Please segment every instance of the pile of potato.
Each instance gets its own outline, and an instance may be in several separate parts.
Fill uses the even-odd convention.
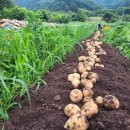
[[[100,63],[101,61],[101,59],[97,56],[100,55],[106,55],[106,53],[101,47],[102,42],[99,42],[98,40],[100,36],[101,36],[100,31],[97,31],[93,37],[92,40],[87,40],[84,42],[81,43],[85,43],[87,47],[85,56],[80,56],[78,59],[79,62],[76,69],[74,69],[74,73],[68,75],[68,81],[71,82],[73,89],[70,93],[70,99],[72,103],[65,106],[64,111],[65,115],[69,118],[66,123],[65,122],[64,128],[70,130],[87,130],[89,126],[88,118],[89,119],[90,119],[97,115],[99,111],[98,108],[98,106],[104,106],[109,109],[118,109],[119,107],[119,102],[117,98],[111,95],[108,95],[104,97],[104,98],[100,96],[96,98],[95,102],[93,98],[94,93],[93,90],[92,90],[96,83],[96,82],[100,80],[100,78],[98,74],[94,72],[92,72],[92,70],[94,67],[99,68],[97,67],[104,68],[104,65]],[[82,101],[83,105],[80,109],[78,105],[74,104]]]

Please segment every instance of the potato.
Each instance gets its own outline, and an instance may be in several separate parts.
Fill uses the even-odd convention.
[[[91,71],[92,68],[89,66],[87,66],[86,69],[87,71]]]
[[[99,75],[96,73],[93,72],[89,73],[89,77],[88,75],[89,79],[95,78],[98,82],[99,78]]]
[[[81,56],[78,58],[79,62],[83,62],[87,60],[87,57],[85,56]]]
[[[86,68],[83,66],[78,66],[78,70],[81,74],[82,73],[86,72]]]
[[[84,72],[83,74],[82,72],[81,79],[86,79],[88,75],[88,72]]]
[[[106,55],[106,53],[103,49],[99,49],[99,53],[102,55]]]
[[[81,74],[75,73],[73,74],[76,79],[80,80],[80,75]]]
[[[73,116],[74,115],[79,114],[80,110],[80,109],[77,105],[73,104],[67,104],[69,105],[65,106],[64,111],[65,115],[69,117]]]
[[[100,58],[96,58],[95,60],[96,62],[100,62],[101,61]]]
[[[89,57],[89,61],[92,62],[96,63],[95,62],[95,59],[91,57]]]
[[[95,101],[97,105],[102,106],[103,106],[103,97],[102,96],[98,96],[96,99],[96,101]]]
[[[91,55],[91,59],[92,58],[96,60],[97,58],[97,56],[95,55]]]
[[[93,88],[93,84],[91,80],[83,79],[82,78],[81,83],[82,83],[84,87],[91,88],[89,89]]]
[[[75,78],[73,74],[69,74],[68,77],[68,81],[71,81]]]
[[[97,82],[96,78],[89,79],[93,82],[91,83],[95,84]]]
[[[79,62],[78,64],[78,68],[80,66],[84,66],[83,62]]]
[[[75,80],[72,80],[72,85],[75,89],[78,88],[79,88],[80,82],[81,81],[77,79],[73,79]]]
[[[91,50],[92,49],[91,45],[88,45],[87,47],[87,51]]]
[[[94,104],[94,100],[90,97],[85,97],[84,99],[83,97],[83,102],[84,104],[88,102],[93,102]]]
[[[83,96],[86,97],[92,97],[94,93],[93,92],[91,89],[85,87],[83,90]]]
[[[87,61],[84,62],[84,67],[87,67],[89,62]]]
[[[69,118],[66,123],[65,122],[64,128],[68,130],[87,130],[89,126],[89,123],[85,116],[81,115],[82,114],[78,114],[76,115],[75,115]]]
[[[68,77],[68,81],[72,81],[71,82],[74,80],[77,79],[79,80],[80,79],[80,75],[77,73],[73,73],[75,74],[69,74]]]
[[[117,109],[121,106],[120,105],[119,101],[115,96],[111,95],[106,95],[103,100],[103,103],[106,108],[110,110]]]
[[[96,62],[90,62],[89,61],[88,66],[93,67],[95,63]]]
[[[95,55],[95,52],[89,51],[88,52],[89,57],[90,56]]]
[[[77,89],[75,89],[71,91],[70,96],[70,100],[73,102],[78,102],[82,100],[83,96],[82,91]]]
[[[86,103],[82,106],[81,111],[80,113],[85,116],[89,119],[93,117],[98,114],[98,108],[97,104],[96,104],[93,102],[88,102]]]
[[[95,67],[99,67],[104,68],[104,66],[105,65],[96,63],[95,66]]]

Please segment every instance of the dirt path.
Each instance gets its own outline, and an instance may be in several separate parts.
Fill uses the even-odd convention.
[[[58,65],[44,78],[48,83],[46,87],[42,87],[37,94],[33,94],[32,99],[32,109],[30,112],[28,102],[27,100],[23,100],[21,109],[17,108],[13,109],[10,113],[10,120],[6,123],[0,122],[1,130],[4,124],[4,130],[64,130],[63,126],[67,119],[67,118],[64,114],[64,106],[70,102],[69,98],[69,94],[72,89],[70,84],[67,80],[67,75],[72,72],[75,67],[76,67],[78,63],[77,56],[76,52],[69,56],[68,56],[64,62],[64,64]],[[98,95],[104,96],[107,94],[111,94],[117,96],[121,102],[121,106],[119,110],[108,111],[104,108],[99,108],[99,114],[95,117],[89,121],[90,125],[89,130],[130,130],[130,69],[130,61],[121,56],[117,50],[113,48],[106,44],[102,44],[102,48],[106,51],[107,55],[100,56],[101,62],[105,65],[105,69],[93,69],[93,71],[98,73],[100,77],[100,81],[97,82],[94,88],[95,97],[100,96]],[[77,50],[79,55],[85,54],[85,45],[83,51],[78,45]],[[104,127],[101,125],[103,123]]]

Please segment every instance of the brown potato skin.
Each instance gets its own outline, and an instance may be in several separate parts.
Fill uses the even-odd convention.
[[[83,96],[86,97],[92,97],[94,93],[93,92],[91,89],[85,87],[83,90]]]
[[[96,101],[95,101],[98,106],[103,106],[103,100],[104,100],[102,96],[98,96],[96,99]]]
[[[70,100],[75,103],[78,102],[80,102],[82,100],[83,96],[82,91],[78,89],[73,89],[70,94]]]
[[[106,95],[103,100],[103,103],[105,107],[109,110],[119,109],[120,105],[120,102],[119,101],[115,96],[111,95]]]
[[[77,105],[73,104],[67,104],[69,105],[65,106],[64,111],[65,115],[69,117],[73,116],[77,114],[79,114],[80,110],[80,109]]]
[[[88,102],[84,104],[81,109],[80,113],[85,116],[89,119],[90,119],[98,114],[98,108],[97,104],[96,104],[93,102]]]
[[[87,130],[89,126],[89,123],[86,117],[80,114],[76,114],[78,115],[75,115],[69,118],[66,123],[65,122],[64,128],[68,130]]]

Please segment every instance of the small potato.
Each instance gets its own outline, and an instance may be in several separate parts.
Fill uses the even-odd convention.
[[[89,66],[87,66],[86,69],[87,71],[91,71],[92,68]]]
[[[86,68],[83,66],[78,66],[78,70],[81,74],[85,72],[86,72]]]
[[[101,61],[100,58],[96,58],[95,60],[96,62],[100,62]]]
[[[104,66],[105,65],[96,63],[95,66],[95,67],[99,67],[104,68]]]
[[[82,72],[81,79],[86,79],[88,75],[88,72],[84,72],[83,74]]]
[[[93,92],[91,89],[85,87],[83,90],[83,96],[86,97],[92,97],[94,93]]]
[[[93,67],[94,67],[95,62],[90,62],[89,61],[88,66]]]
[[[75,78],[73,74],[69,74],[68,77],[68,81],[71,81]]]
[[[80,74],[76,73],[72,74],[75,75],[73,76],[77,78],[76,79],[80,80]]]
[[[97,81],[96,78],[92,78],[91,80],[94,85]]]
[[[98,82],[99,78],[99,75],[96,73],[93,72],[89,73],[89,77],[88,75],[89,79],[95,78]]]
[[[89,126],[89,123],[86,117],[80,114],[77,114],[73,116],[68,119],[64,126],[65,129],[70,130],[87,130]]]
[[[78,79],[79,81],[80,77],[80,74],[76,73],[72,74],[69,74],[68,77],[68,81],[71,81],[71,83],[74,79]]]
[[[70,100],[75,103],[81,101],[83,97],[82,91],[78,89],[73,89],[70,94]]]
[[[80,82],[81,81],[77,79],[73,79],[75,80],[72,80],[72,85],[75,89],[78,88],[79,88]]]
[[[98,114],[98,108],[97,104],[96,104],[93,102],[88,102],[84,104],[81,109],[81,114],[85,116],[89,119],[93,117]]]
[[[95,48],[92,48],[91,50],[92,52],[96,52]]]
[[[91,59],[92,58],[96,60],[97,58],[97,56],[95,55],[91,55]]]
[[[97,105],[102,106],[103,106],[103,97],[102,96],[98,96],[96,99],[96,101],[95,101]]]
[[[79,62],[78,64],[78,68],[80,66],[84,66],[83,62]]]
[[[121,106],[120,105],[119,101],[115,96],[111,95],[106,95],[103,100],[103,103],[106,108],[110,110],[117,109]]]
[[[89,64],[88,63],[90,62],[86,61],[84,63],[85,66]]]
[[[81,56],[78,58],[79,62],[83,62],[87,60],[87,57],[85,56]]]
[[[85,97],[84,99],[83,97],[83,102],[84,104],[88,102],[93,102],[94,104],[94,100],[93,99],[89,97]]]
[[[99,49],[99,53],[102,55],[106,55],[106,53],[103,49]]]
[[[82,83],[84,87],[92,89],[90,88],[93,88],[93,84],[91,80],[83,79],[82,78],[81,83]]]
[[[88,54],[90,56],[95,55],[95,52],[89,51]]]
[[[91,57],[89,57],[89,61],[92,62],[96,63],[95,62],[95,59]]]
[[[64,108],[64,112],[66,116],[70,117],[74,115],[79,114],[80,110],[80,109],[77,105],[73,104],[69,104]]]

